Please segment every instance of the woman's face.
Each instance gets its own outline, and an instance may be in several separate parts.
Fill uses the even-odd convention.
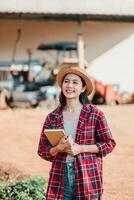
[[[67,74],[64,78],[62,85],[62,91],[66,98],[72,99],[73,98],[79,98],[79,96],[81,93],[82,92],[86,89],[84,87],[83,89],[82,82],[82,81],[80,77],[74,74]]]

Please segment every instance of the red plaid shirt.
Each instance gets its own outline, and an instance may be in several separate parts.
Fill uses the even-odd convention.
[[[77,200],[93,200],[97,196],[101,196],[103,191],[102,182],[102,158],[112,151],[116,144],[112,136],[104,115],[103,112],[94,106],[89,104],[84,104],[82,109],[80,115],[77,128],[75,142],[82,145],[91,145],[96,144],[99,149],[99,153],[95,154],[96,153],[81,153],[75,156],[74,157],[75,172],[76,182],[76,193],[75,195]],[[49,128],[53,129],[64,128],[63,120],[63,116],[61,107],[59,106],[58,108],[48,115],[44,123],[39,143],[38,154],[44,159],[52,162],[52,167],[50,171],[50,174],[47,191],[47,200],[63,200],[64,186],[64,163],[66,162],[66,158],[67,154],[65,153],[58,153],[54,158],[50,154],[50,148],[52,147],[43,133],[43,130]]]

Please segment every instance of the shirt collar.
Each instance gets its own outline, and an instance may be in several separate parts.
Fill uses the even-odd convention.
[[[91,109],[91,104],[83,104],[82,110],[85,112],[89,113]],[[62,108],[60,104],[53,112],[53,115],[60,115],[62,112]]]

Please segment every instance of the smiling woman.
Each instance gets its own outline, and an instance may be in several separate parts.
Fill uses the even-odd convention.
[[[97,200],[101,199],[103,190],[102,181],[102,157],[105,156],[112,151],[116,144],[113,138],[109,128],[106,121],[104,114],[99,109],[92,105],[88,99],[88,95],[93,91],[92,83],[90,78],[86,72],[78,67],[67,67],[61,69],[57,75],[57,82],[61,89],[60,98],[60,105],[52,112],[48,115],[44,123],[39,143],[38,154],[44,159],[52,162],[52,166],[50,174],[46,197],[49,200],[57,199],[58,200],[66,200],[75,199],[79,200],[83,199],[92,200]],[[44,135],[44,129],[64,129],[65,134],[60,141],[56,146],[52,146]]]

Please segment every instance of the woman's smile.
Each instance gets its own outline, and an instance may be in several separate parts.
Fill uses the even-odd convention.
[[[71,90],[66,90],[67,93],[73,93],[75,91]]]

